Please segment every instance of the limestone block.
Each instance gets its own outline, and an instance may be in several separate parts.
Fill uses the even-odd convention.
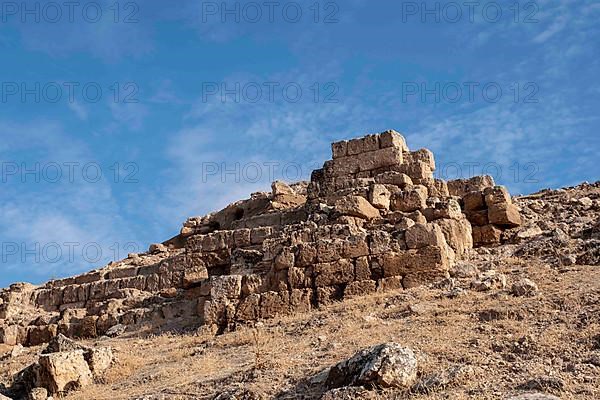
[[[242,297],[248,296],[252,294],[260,293],[263,285],[263,281],[261,276],[257,274],[251,274],[249,275],[244,275],[242,281]]]
[[[488,209],[483,209],[485,210],[470,211],[466,211],[466,216],[469,221],[472,225],[479,226],[489,225],[488,213]]]
[[[344,157],[348,156],[348,141],[338,141],[340,142],[335,142],[331,144],[332,149],[332,153],[333,159]]]
[[[427,190],[424,186],[418,185],[406,189],[392,196],[390,209],[394,211],[411,212],[426,208]]]
[[[358,196],[347,196],[338,200],[335,204],[335,208],[340,214],[345,215],[356,217],[364,219],[368,219],[379,218],[380,214],[378,210],[369,203],[365,198]]]
[[[21,343],[19,336],[19,327],[16,325],[5,325],[0,327],[0,344],[4,344],[13,346]]]
[[[412,179],[406,174],[396,171],[387,171],[382,173],[378,174],[374,177],[375,182],[379,184],[385,184],[394,185],[400,187],[401,189],[413,185]]]
[[[251,245],[251,240],[250,238],[251,234],[251,230],[249,229],[238,229],[233,232],[233,236],[234,244],[235,247],[246,247]]]
[[[371,204],[375,207],[379,209],[389,209],[390,205],[391,192],[382,184],[373,184],[370,188],[369,196],[369,200]]]
[[[339,286],[317,287],[316,290],[316,299],[318,306],[325,306],[333,303],[342,299],[343,295],[343,291],[342,287],[338,285]]]
[[[258,227],[260,228],[255,228],[251,230],[251,244],[253,245],[262,244],[268,237],[272,235],[273,231],[273,227]]]
[[[456,200],[452,199],[448,199],[434,203],[434,207],[431,207],[424,210],[424,213],[428,221],[432,221],[443,218],[446,219],[463,219],[463,215],[459,204]]]
[[[27,344],[30,346],[36,346],[41,344],[48,343],[51,339],[57,335],[58,331],[58,327],[55,323],[50,325],[40,326],[31,326],[27,327]]]
[[[273,318],[279,315],[286,315],[289,311],[289,296],[287,292],[275,292],[271,291],[271,292],[262,293],[260,303],[260,314],[261,318]]]
[[[472,228],[473,232],[473,241],[475,246],[492,245],[499,244],[500,242],[502,231],[494,225],[488,224],[490,225],[480,226],[482,227],[476,226]]]
[[[183,274],[183,288],[188,289],[194,287],[198,285],[205,280],[209,279],[208,269],[204,266],[199,266],[191,269],[186,269]]]
[[[521,225],[521,217],[518,208],[514,204],[506,203],[500,203],[496,204],[493,204],[489,207],[488,212],[488,219],[491,224],[499,225],[507,227],[516,227]]]
[[[322,239],[317,241],[316,245],[317,253],[317,261],[320,263],[330,262],[338,260],[342,257],[341,255],[343,251],[344,241],[341,239]]]
[[[429,167],[427,163],[421,161],[417,161],[412,163],[402,164],[399,169],[399,171],[408,175],[415,183],[419,184],[423,181],[433,179],[433,173]]]
[[[384,132],[379,135],[380,145],[381,148],[393,147],[401,149],[404,152],[408,152],[409,150],[408,146],[406,145],[406,141],[404,137],[399,133],[393,130],[389,130]]]
[[[511,204],[512,202],[511,197],[507,190],[504,186],[494,186],[485,188],[483,192],[486,204],[488,208],[499,204]]]
[[[452,196],[464,197],[467,193],[474,191],[478,191],[482,192],[487,187],[491,187],[495,185],[494,178],[488,175],[483,176],[477,176],[466,179],[460,179],[448,181],[448,187],[449,191]]]
[[[426,224],[416,224],[406,230],[405,236],[406,244],[409,249],[416,249],[428,246],[436,246],[443,247],[446,243],[442,229],[437,225],[430,223]]]
[[[360,235],[352,235],[347,237],[347,240],[342,241],[341,258],[355,258],[368,255],[369,253],[369,247],[366,234]]]
[[[290,298],[289,307],[291,312],[298,313],[302,313],[311,311],[312,297],[312,289],[294,289],[291,291]]]
[[[112,349],[109,347],[103,347],[99,348],[93,348],[88,350],[84,355],[84,357],[89,367],[91,372],[94,377],[100,377],[111,365],[114,359],[114,355]]]
[[[377,286],[375,281],[371,280],[366,280],[362,281],[354,281],[349,283],[344,290],[344,297],[348,297],[359,296],[369,294],[375,292]]]
[[[355,261],[355,279],[359,281],[368,280],[372,277],[370,268],[369,263],[368,257],[358,257]]]
[[[296,289],[311,287],[311,275],[310,277],[311,270],[303,268],[291,267],[288,272],[288,280],[291,288]]]
[[[378,257],[379,264],[382,266],[384,277],[396,276],[401,275],[406,275],[410,273],[429,271],[440,273],[448,270],[448,258],[446,249],[438,246],[428,246],[413,250],[385,254]]]
[[[316,276],[315,281],[316,286],[320,287],[329,286],[346,283],[348,283],[354,280],[354,265],[350,260],[342,259],[335,262],[329,263],[320,263],[314,265],[314,271]]]
[[[431,171],[435,171],[436,167],[434,156],[430,150],[426,149],[420,149],[415,151],[407,153],[406,158],[407,158],[406,162],[411,163],[423,162],[428,166]]]
[[[127,267],[125,268],[117,268],[112,270],[108,272],[108,279],[113,279],[126,278],[136,276],[138,272],[138,268],[136,267]]]
[[[483,193],[479,191],[473,191],[468,193],[463,196],[464,209],[467,211],[471,211],[482,210],[486,208],[486,205],[484,199]]]
[[[224,299],[236,299],[241,296],[242,284],[242,275],[224,275],[222,276],[214,276],[210,278],[211,284],[211,299],[215,300]]]
[[[364,145],[364,139],[362,138],[356,138],[358,139],[353,139],[347,142],[347,152],[349,156],[356,155],[360,154],[365,152]]]
[[[302,243],[297,245],[297,253],[295,259],[296,266],[301,267],[305,267],[311,265],[315,263],[317,259],[317,250],[314,244],[308,243]]]
[[[456,256],[460,257],[464,255],[467,251],[473,247],[472,225],[465,219],[437,219],[434,223],[441,228],[446,242],[455,252]]]
[[[403,288],[402,283],[402,277],[400,276],[389,276],[391,277],[386,277],[379,280],[378,288],[382,291],[389,291],[401,289]]]
[[[366,152],[357,156],[358,160],[358,168],[359,172],[372,171],[386,167],[402,165],[403,159],[403,155],[402,150],[391,147],[379,150]]]
[[[276,270],[285,270],[290,268],[294,266],[295,260],[295,256],[293,251],[289,247],[285,247],[275,258],[274,262],[274,266]]]
[[[239,305],[236,312],[236,319],[243,321],[255,321],[260,318],[260,302],[261,296],[258,294],[252,294],[242,300]]]

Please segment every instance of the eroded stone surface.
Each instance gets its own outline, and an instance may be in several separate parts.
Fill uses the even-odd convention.
[[[382,290],[409,288],[447,277],[450,266],[465,257],[471,247],[500,244],[504,230],[520,224],[520,214],[505,188],[495,185],[491,177],[477,177],[447,183],[432,176],[436,166],[433,154],[427,149],[411,151],[398,131],[387,132],[335,143],[332,147],[333,158],[311,174],[311,181],[291,184],[276,181],[268,193],[255,193],[248,199],[235,202],[217,212],[185,220],[179,235],[162,243],[153,244],[147,253],[130,254],[127,258],[78,276],[52,281],[38,287],[27,284],[16,284],[0,292],[0,343],[34,345],[44,344],[61,334],[71,338],[91,338],[114,334],[114,327],[129,332],[144,328],[198,327],[203,324],[216,325],[220,332],[238,323],[308,310],[350,297]],[[475,285],[484,291],[490,281],[484,279]]]

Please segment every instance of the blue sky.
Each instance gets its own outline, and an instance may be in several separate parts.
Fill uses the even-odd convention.
[[[330,157],[329,142],[393,128],[404,133],[411,148],[428,147],[436,153],[439,177],[454,178],[489,172],[516,194],[598,180],[599,139],[600,3],[591,1],[480,2],[470,8],[461,2],[347,1],[211,2],[193,1],[83,1],[70,9],[61,2],[2,2],[0,13],[0,136],[1,181],[0,208],[1,267],[0,288],[16,281],[39,282],[82,272],[175,235],[187,216],[202,215],[258,190],[268,190],[271,179],[300,180]]]

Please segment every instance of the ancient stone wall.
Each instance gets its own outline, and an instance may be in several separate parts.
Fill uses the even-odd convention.
[[[131,255],[126,259],[76,277],[52,281],[42,286],[16,285],[0,293],[0,343],[37,345],[48,341],[59,333],[72,337],[91,337],[113,333],[119,327],[130,329],[214,326],[222,331],[238,324],[295,312],[305,312],[345,298],[379,291],[409,288],[444,278],[451,264],[464,257],[474,245],[498,244],[502,230],[520,223],[520,217],[506,190],[485,177],[447,183],[434,177],[435,159],[429,150],[410,151],[403,137],[395,130],[332,144],[333,158],[312,174],[310,183],[287,184],[274,182],[271,193],[254,193],[249,200],[237,201],[219,212],[186,220],[179,236],[161,244],[153,245],[148,253]]]

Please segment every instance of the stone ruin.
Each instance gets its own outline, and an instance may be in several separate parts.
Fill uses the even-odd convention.
[[[453,263],[465,257],[473,246],[488,246],[500,243],[504,230],[520,225],[520,213],[505,188],[495,185],[492,178],[487,176],[447,182],[434,178],[435,163],[433,154],[427,149],[410,151],[403,136],[393,130],[332,144],[333,159],[325,162],[323,168],[313,171],[310,181],[289,185],[275,181],[271,193],[255,193],[249,199],[236,202],[215,213],[188,219],[177,236],[161,244],[152,245],[147,253],[130,255],[125,259],[82,275],[48,282],[41,286],[18,283],[0,292],[0,344],[34,346],[48,342],[60,334],[73,338],[90,338],[105,335],[115,335],[126,330],[198,328],[203,325],[222,332],[244,323],[291,313],[305,312],[345,298],[381,291],[405,289],[443,279]]]

